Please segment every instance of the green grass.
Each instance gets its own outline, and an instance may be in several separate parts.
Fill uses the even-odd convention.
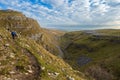
[[[15,69],[16,66],[18,70],[18,71],[22,73],[20,74],[23,74],[27,72],[28,65],[30,65],[29,57],[25,55],[26,53],[25,54],[24,50],[27,51],[34,56],[39,64],[39,66],[41,66],[45,67],[45,70],[41,71],[40,70],[40,75],[39,75],[42,80],[54,80],[52,79],[61,80],[66,80],[66,76],[68,75],[74,77],[76,80],[85,79],[84,75],[81,73],[77,73],[72,69],[71,68],[71,67],[60,58],[59,58],[48,52],[48,51],[35,41],[28,38],[23,35],[22,37],[22,35],[18,38],[14,40],[13,41],[10,34],[5,28],[1,27],[0,32],[2,37],[2,41],[3,41],[1,46],[0,46],[1,48],[4,44],[8,43],[10,46],[5,50],[7,51],[3,50],[3,51],[6,57],[9,53],[13,53],[15,54],[15,58],[13,58],[13,59],[8,56],[7,59],[8,60],[2,61],[3,63],[0,65],[7,67],[5,68],[2,68],[1,73],[2,76],[5,76],[6,73],[8,77],[10,75],[9,72]],[[54,78],[49,76],[48,73],[49,72],[53,73],[55,72],[60,73],[58,77]],[[62,68],[66,70],[63,73]],[[11,64],[11,62],[14,62],[14,64]],[[0,57],[2,58],[3,56],[1,55]],[[10,69],[5,69],[7,68],[10,67],[8,68]],[[4,34],[6,35],[3,35]],[[1,59],[0,61],[1,62]]]
[[[9,12],[4,11],[0,11],[0,17],[2,18],[4,18],[0,20],[0,27],[3,27],[10,30],[11,31],[15,31],[19,34],[25,37],[27,36],[28,37],[36,36],[37,34],[37,38],[33,39],[36,40],[37,43],[40,44],[46,49],[50,52],[54,54],[55,55],[59,55],[59,51],[56,47],[57,44],[59,47],[59,41],[58,43],[57,37],[63,34],[63,32],[58,31],[54,30],[50,30],[41,28],[40,27],[36,20],[34,20],[30,18],[25,17],[24,15],[20,13],[15,11]],[[24,20],[16,20],[17,17],[21,17],[19,18]],[[12,20],[7,17],[13,17],[13,19]]]
[[[15,12],[8,12],[0,11],[0,17],[6,18],[4,20],[0,20],[0,38],[1,42],[0,47],[0,54],[1,52],[0,59],[0,64],[2,61],[4,62],[0,65],[1,71],[1,73],[3,77],[8,76],[12,78],[13,76],[17,77],[17,75],[21,77],[21,78],[26,76],[28,76],[24,74],[27,72],[29,65],[32,65],[30,57],[27,55],[26,54],[28,53],[35,58],[35,61],[37,61],[38,66],[43,67],[45,67],[45,70],[40,70],[39,75],[40,79],[43,80],[65,80],[67,79],[67,75],[70,76],[71,76],[77,80],[86,80],[87,78],[81,72],[77,72],[71,68],[71,66],[65,62],[60,58],[53,55],[58,55],[58,50],[56,47],[56,45],[60,45],[57,38],[59,37],[57,35],[59,35],[59,36],[63,35],[63,33],[55,31],[48,30],[40,28],[40,27],[36,21],[32,19],[28,18],[25,20],[12,20],[7,18],[8,16],[13,17],[19,16],[23,18],[25,17],[26,18],[23,14]],[[18,35],[18,36],[14,41],[12,38],[10,34],[10,31],[6,30],[9,28],[11,30],[16,31]],[[55,78],[54,78],[48,75],[48,72],[52,73],[56,72],[61,74]],[[38,37],[37,40],[31,38],[32,34],[34,36],[39,33],[42,34],[42,37]],[[7,74],[11,71],[14,71],[18,73],[13,75],[11,74]],[[10,57],[10,53],[14,53],[16,57],[12,58]],[[5,48],[5,44],[9,44],[9,46]],[[2,60],[4,57],[5,56],[6,56],[5,61]],[[56,34],[53,34],[56,33],[58,34],[56,35]],[[3,46],[3,51],[2,49]],[[17,66],[17,71],[16,69]],[[51,32],[55,32],[53,33]],[[1,74],[0,76],[1,78]],[[32,28],[29,28],[30,27]],[[5,75],[6,74],[8,75]]]
[[[91,37],[93,36],[79,32],[71,32],[69,33],[68,33],[61,39],[66,40],[62,43],[65,44],[63,45],[68,44],[64,42],[66,41],[66,42],[70,41],[69,42],[71,41],[71,43],[65,50],[65,61],[69,63],[69,64],[73,66],[74,69],[81,71],[86,73],[86,70],[88,70],[90,66],[96,66],[96,65],[102,68],[102,69],[106,69],[104,70],[109,73],[109,74],[114,76],[114,79],[118,80],[120,79],[119,75],[120,71],[120,57],[119,59],[120,55],[120,47],[119,42],[112,42],[109,40],[93,40]],[[77,61],[80,56],[86,56],[92,59],[92,61],[85,65],[81,66],[80,67],[77,63]],[[103,33],[103,32],[110,35],[114,33],[114,35],[118,33],[120,33],[120,30],[98,30],[98,31]],[[67,38],[66,36],[67,34]]]
[[[5,75],[9,74],[10,69],[7,67],[0,70],[0,75]]]

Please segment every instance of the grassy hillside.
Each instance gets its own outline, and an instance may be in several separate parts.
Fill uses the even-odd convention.
[[[0,27],[5,27],[5,28],[10,30],[11,31],[15,31],[23,36],[28,37],[34,40],[38,43],[42,45],[45,49],[49,51],[55,55],[59,55],[59,49],[55,47],[60,45],[59,44],[57,41],[58,41],[58,37],[62,34],[63,34],[63,32],[50,30],[45,29],[41,28],[40,27],[36,20],[26,17],[26,16],[19,12],[10,10],[0,10]]]
[[[94,77],[97,80],[119,80],[120,78],[120,53],[120,38],[116,39],[115,36],[120,36],[120,30],[98,30],[94,31],[79,31],[66,33],[61,39],[61,41],[62,47],[65,53],[65,61],[69,63],[75,69],[83,72],[87,75]],[[97,37],[95,37],[93,36],[97,34]],[[106,37],[107,34],[107,39]]]
[[[55,56],[46,49],[44,45],[48,44],[48,45],[52,45],[54,43],[50,43],[46,40],[50,40],[53,39],[52,35],[56,36],[53,34],[48,34],[48,33],[45,29],[39,28],[39,27],[36,21],[32,20],[33,21],[29,21],[29,19],[25,21],[18,21],[13,19],[13,20],[6,18],[4,20],[0,20],[0,60],[0,80],[87,80],[81,72],[74,70],[65,62],[60,58],[56,56]],[[8,11],[4,11],[2,12],[1,12],[0,16],[3,17],[1,14],[4,14],[5,12],[5,16],[9,16],[7,15],[10,14],[14,13],[16,14],[9,17],[14,17],[18,15],[19,13]],[[15,40],[13,40],[10,34],[10,30],[16,30],[15,31],[17,32],[18,36]],[[15,25],[17,21],[19,23],[23,26],[16,28],[16,25],[13,26],[14,23]],[[35,36],[37,35],[35,34],[44,33],[44,36],[43,34],[42,39],[40,35]],[[30,24],[34,25],[30,28],[28,28],[29,23]],[[44,39],[45,40],[47,41],[46,44],[43,44],[45,43]],[[40,39],[41,42],[40,43],[39,40]],[[9,31],[8,28],[10,29]],[[49,47],[52,48],[51,46]],[[37,36],[37,40],[36,38]],[[49,36],[50,35],[52,36]]]

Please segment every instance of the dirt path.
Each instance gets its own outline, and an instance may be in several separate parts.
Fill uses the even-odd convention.
[[[28,56],[31,64],[31,69],[33,70],[33,73],[32,76],[30,76],[31,77],[31,79],[29,79],[29,80],[40,80],[40,72],[41,72],[40,66],[37,60],[32,53],[26,50],[25,50],[25,53]],[[27,80],[28,80],[28,79]]]

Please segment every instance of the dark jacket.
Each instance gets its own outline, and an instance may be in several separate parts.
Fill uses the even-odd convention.
[[[12,31],[11,33],[13,40],[16,36],[17,38],[17,36],[16,32]]]

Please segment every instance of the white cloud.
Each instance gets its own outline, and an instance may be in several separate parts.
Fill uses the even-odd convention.
[[[120,0],[108,0],[108,2],[119,3],[120,3]]]
[[[114,25],[119,24],[120,20],[120,5],[120,0],[73,0],[69,3],[68,1],[70,0],[35,0],[35,4],[34,4],[28,0],[25,1],[21,0],[10,0],[12,1],[6,0],[1,0],[0,3],[4,5],[8,8],[14,9],[15,10],[20,11],[27,15],[29,17],[31,17],[37,20],[38,20],[39,23],[43,25],[47,25],[62,24],[73,24],[88,25],[90,24],[95,25],[93,24],[99,25],[104,24],[102,25],[108,24],[112,24]],[[40,5],[39,1],[41,1],[45,4],[48,4],[52,6],[52,8],[50,8],[44,5]],[[2,8],[1,4],[0,7]]]

